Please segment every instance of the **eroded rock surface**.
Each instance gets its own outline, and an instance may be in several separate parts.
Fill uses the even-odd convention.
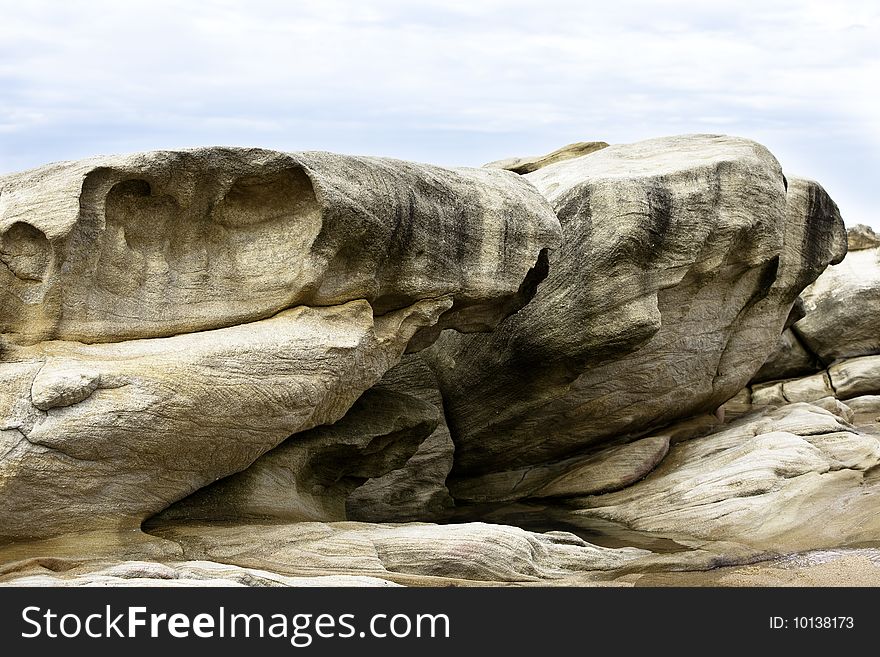
[[[805,304],[806,316],[793,325],[794,330],[811,352],[818,355],[827,366],[836,360],[880,353],[880,256],[880,246],[850,251],[843,261],[827,269],[818,280],[806,289],[802,295]]]
[[[855,251],[880,247],[880,238],[871,227],[863,224],[857,224],[847,229],[847,233],[849,248],[850,251]]]
[[[410,584],[441,584],[455,579],[483,582],[522,582],[549,581],[584,571],[610,571],[649,555],[648,551],[632,548],[613,549],[594,546],[568,532],[532,533],[515,527],[477,523],[449,525],[413,524],[387,525],[349,522],[343,523],[252,524],[237,526],[182,524],[155,527],[151,531],[164,538],[180,543],[190,558],[228,563],[296,576],[339,574],[365,575]]]
[[[832,365],[828,370],[828,376],[837,398],[844,400],[865,395],[873,395],[880,394],[880,355],[849,359]]]
[[[877,236],[864,226],[845,234],[837,207],[817,182],[786,175],[769,151],[749,140],[713,135],[685,135],[613,147],[601,142],[572,144],[543,157],[493,163],[481,169],[451,169],[378,158],[217,148],[93,158],[0,177],[0,584],[51,585],[572,585],[663,581],[663,574],[877,541],[880,446],[880,346],[873,304],[880,285]]]
[[[563,227],[563,245],[550,254],[550,271],[533,301],[490,334],[479,336],[446,335],[425,354],[440,378],[447,418],[456,447],[452,478],[468,478],[565,459],[597,443],[642,433],[677,419],[713,411],[743,388],[772,352],[798,294],[832,262],[839,262],[846,252],[845,231],[835,204],[817,183],[796,179],[785,181],[778,163],[762,146],[746,140],[714,136],[693,135],[609,147],[585,157],[552,164],[526,176],[551,202]]]
[[[452,303],[449,299],[422,302],[376,319],[365,300],[319,309],[301,307],[283,312],[270,319],[233,327],[171,337],[91,345],[54,341],[6,350],[0,372],[0,413],[3,443],[0,452],[0,536],[7,538],[38,537],[105,527],[136,527],[146,518],[217,479],[242,470],[293,433],[334,422],[399,359],[415,331],[430,324]],[[62,391],[45,412],[32,403],[32,396],[45,399],[45,388],[37,385],[43,379]],[[80,371],[98,373],[100,384],[92,390],[92,375],[70,376]],[[66,405],[61,400],[83,399]]]
[[[156,587],[207,586],[238,587],[386,587],[398,585],[383,579],[363,576],[333,575],[306,577],[290,577],[267,571],[205,561],[195,561],[162,563],[143,561],[124,561],[114,565],[68,564],[52,563],[50,569],[39,563],[0,576],[0,586],[34,587],[40,586],[91,587],[121,587],[144,586]]]
[[[453,465],[454,447],[443,412],[443,403],[435,375],[417,353],[405,356],[399,364],[387,372],[374,389],[400,393],[415,397],[435,408],[438,418],[437,427],[419,446],[415,454],[401,467],[369,480],[355,490],[347,499],[346,507],[348,519],[373,522],[429,521],[442,518],[454,504],[446,485],[446,480]]]
[[[774,351],[753,378],[755,383],[792,378],[808,375],[821,369],[821,360],[806,347],[793,329],[787,327],[780,337]]]
[[[535,499],[596,494],[624,488],[642,478],[658,465],[669,450],[670,435],[662,435],[645,438],[623,445],[602,449],[590,455],[563,460],[548,464],[504,472],[498,472],[470,479],[462,479],[454,481],[452,492],[456,499],[467,503],[516,500],[526,498]]]
[[[582,508],[576,514],[611,519],[638,530],[677,537],[741,543],[755,549],[787,552],[836,546],[875,540],[880,530],[880,518],[875,511],[880,500],[880,435],[860,432],[827,410],[801,403],[744,417],[718,432],[673,446],[664,462],[644,480],[621,491],[575,500],[572,505]]]
[[[487,169],[452,169],[379,158],[354,157],[321,152],[283,153],[258,149],[209,148],[184,151],[159,151],[62,163],[0,178],[0,255],[6,266],[0,268],[0,334],[22,345],[50,339],[107,342],[213,329],[265,319],[295,305],[328,306],[364,298],[379,315],[430,298],[452,295],[454,304],[437,326],[484,331],[527,300],[527,290],[520,289],[542,250],[557,242],[560,228],[551,210],[529,184],[511,173]]]
[[[782,336],[778,349],[761,369],[743,394],[747,397],[746,407],[781,406],[792,402],[807,401],[825,408],[870,431],[880,430],[880,423],[871,411],[871,399],[880,392],[880,348],[877,312],[880,289],[880,248],[870,227],[858,225],[848,231],[849,251],[843,262],[830,267],[802,293],[802,310]]]
[[[346,519],[346,500],[352,491],[371,477],[378,477],[403,466],[425,439],[433,433],[440,421],[437,407],[411,396],[380,388],[372,388],[362,395],[338,422],[296,434],[274,449],[264,454],[245,470],[206,487],[163,512],[160,519],[237,520],[252,518],[272,518],[285,521],[337,521]]]
[[[590,142],[578,142],[567,145],[545,155],[532,157],[514,157],[487,163],[484,167],[509,170],[519,174],[527,174],[554,163],[590,154],[609,146],[607,142],[597,141]]]
[[[532,186],[511,172],[483,169],[448,169],[379,158],[214,148],[108,157],[58,164],[0,178],[0,334],[0,538],[40,538],[73,531],[136,527],[142,520],[216,480],[240,471],[293,434],[336,422],[405,352],[427,346],[442,329],[488,330],[530,298],[546,269],[546,250],[558,242],[559,224],[548,204]],[[377,476],[401,464],[393,459],[377,468],[350,466],[355,477]],[[327,506],[341,507],[340,495],[328,493]]]

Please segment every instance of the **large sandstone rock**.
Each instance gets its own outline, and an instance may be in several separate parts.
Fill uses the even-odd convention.
[[[339,420],[363,392],[374,384],[400,357],[415,331],[434,322],[452,303],[450,299],[424,301],[375,319],[368,303],[362,300],[325,308],[297,307],[266,320],[233,327],[171,337],[89,345],[55,340],[6,350],[0,372],[0,531],[2,538],[38,537],[99,528],[135,529],[144,519],[219,478],[238,472],[293,433]]]
[[[644,438],[624,445],[602,449],[595,453],[551,463],[509,471],[491,473],[483,476],[454,482],[452,492],[457,500],[469,503],[481,503],[497,501],[510,501],[526,498],[535,499],[597,494],[624,488],[643,478],[658,465],[669,450],[670,435],[661,435]]]
[[[444,328],[472,331],[489,329],[528,300],[546,270],[546,250],[559,239],[558,221],[541,194],[514,173],[484,169],[447,169],[392,160],[313,153],[286,154],[260,150],[215,148],[98,158],[49,166],[0,178],[0,426],[0,540],[50,536],[64,532],[136,527],[142,520],[215,480],[241,471],[292,434],[334,422],[408,350],[424,348]],[[363,475],[376,475],[401,464],[394,459]]]
[[[880,355],[876,355],[846,360],[832,365],[828,371],[828,376],[838,398],[844,400],[859,396],[880,394]]]
[[[780,405],[797,402],[812,402],[835,394],[832,382],[827,372],[822,372],[803,377],[786,380],[755,384],[751,388],[751,401],[755,406]]]
[[[675,445],[661,465],[644,480],[620,491],[572,501],[579,515],[613,520],[634,529],[673,537],[680,541],[696,539],[741,543],[757,550],[789,552],[873,541],[880,535],[880,517],[876,512],[880,497],[880,435],[859,432],[833,414],[814,406],[800,403],[746,416],[714,434]]]
[[[186,151],[161,151],[56,164],[0,178],[0,316],[0,334],[22,345],[50,339],[105,342],[213,329],[267,318],[297,305],[328,306],[364,298],[379,315],[428,298],[451,295],[455,301],[436,327],[484,331],[527,300],[528,285],[520,289],[542,250],[555,244],[560,230],[551,210],[531,185],[512,173],[489,169],[450,169],[386,159],[348,156],[319,152],[285,153],[265,150],[212,148]]]
[[[880,352],[880,336],[876,327],[880,324],[880,240],[869,226],[857,225],[847,230],[848,254],[843,262],[834,264],[823,272],[817,280],[805,289],[799,300],[798,315],[788,320],[790,324],[779,340],[777,348],[754,378],[755,382],[792,378],[816,371],[838,359],[870,354]],[[818,196],[801,193],[802,202],[821,205],[824,201]]]
[[[867,398],[880,392],[880,340],[878,332],[880,305],[880,249],[874,232],[866,226],[857,226],[848,230],[850,250],[843,262],[830,267],[802,293],[803,313],[783,335],[776,351],[754,378],[750,393],[754,405],[779,405],[799,401],[819,402],[824,399],[827,409],[843,400],[848,409],[850,398]],[[873,424],[874,418],[850,409],[857,423]],[[823,370],[815,374],[808,374],[811,367]]]
[[[849,399],[844,403],[854,413],[853,422],[856,426],[860,426],[880,432],[880,395],[865,395]]]
[[[840,359],[880,353],[880,265],[880,246],[850,251],[844,261],[829,268],[801,295],[805,302],[806,316],[793,325],[794,330],[809,349],[823,360],[826,365]]]
[[[875,320],[856,317],[851,307],[871,308],[878,247],[870,230],[850,231],[851,254],[837,267],[847,247],[837,207],[817,182],[788,177],[765,148],[744,139],[694,134],[627,145],[575,144],[540,158],[473,169],[448,169],[384,159],[240,149],[203,149],[100,158],[54,165],[0,179],[0,585],[518,585],[632,583],[646,572],[708,568],[786,553],[877,541],[880,458],[880,370]]]
[[[154,522],[185,520],[239,521],[247,519],[274,519],[288,522],[357,520],[369,522],[398,522],[439,518],[454,504],[444,483],[453,463],[453,445],[442,414],[442,403],[434,375],[417,354],[407,355],[354,404],[340,421],[296,434],[242,471],[200,490],[161,513]]]
[[[438,375],[456,451],[452,478],[466,486],[466,479],[565,459],[596,443],[640,434],[680,418],[713,411],[745,386],[773,350],[797,296],[830,263],[845,256],[845,232],[835,205],[818,184],[793,178],[786,183],[778,164],[766,149],[750,141],[726,137],[695,135],[613,146],[584,157],[556,163],[526,176],[551,201],[563,227],[563,244],[550,254],[550,271],[532,302],[488,335],[461,336],[447,332],[425,355]]]

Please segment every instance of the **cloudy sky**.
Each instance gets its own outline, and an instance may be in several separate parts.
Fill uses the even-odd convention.
[[[751,137],[771,148],[788,172],[818,179],[839,203],[847,223],[880,224],[874,201],[880,166],[880,4],[875,0],[738,2],[617,0],[613,2],[488,0],[234,1],[93,0],[54,2],[0,0],[0,173],[100,153],[215,144],[262,146],[285,150],[318,149],[389,156],[447,164],[478,165],[501,157],[546,152],[571,141],[599,139],[617,143],[674,133],[717,132]]]

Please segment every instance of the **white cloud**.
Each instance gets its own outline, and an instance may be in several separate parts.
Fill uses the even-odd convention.
[[[615,2],[430,1],[426,2],[316,0],[303,2],[233,1],[169,2],[165,0],[34,2],[0,2],[0,171],[101,152],[215,143],[253,144],[286,149],[316,148],[382,154],[447,163],[475,164],[512,154],[550,149],[571,140],[600,138],[619,142],[678,132],[726,132],[752,137],[769,145],[787,168],[823,180],[850,221],[878,222],[869,196],[880,171],[880,55],[880,6],[873,1],[826,2],[785,0],[734,3],[619,1]]]

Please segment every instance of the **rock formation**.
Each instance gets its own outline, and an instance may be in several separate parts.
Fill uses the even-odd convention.
[[[755,383],[793,378],[820,371],[836,360],[872,354],[880,352],[880,339],[877,328],[880,317],[880,241],[867,226],[857,226],[848,230],[849,253],[844,261],[828,268],[817,281],[806,288],[789,322],[790,326],[782,335],[774,352],[753,379]]]
[[[446,480],[452,467],[454,458],[454,445],[445,419],[443,403],[435,376],[418,354],[404,356],[400,364],[388,371],[374,389],[404,392],[432,405],[438,414],[437,427],[419,446],[415,454],[401,467],[368,481],[353,492],[347,499],[347,514],[350,519],[374,522],[418,521],[442,516],[455,504],[446,486]]]
[[[648,556],[648,551],[634,548],[606,548],[594,546],[568,532],[534,533],[515,527],[477,523],[446,525],[417,524],[387,525],[363,523],[300,523],[293,525],[253,524],[243,527],[191,523],[165,525],[154,532],[183,546],[188,556],[211,561],[221,560],[241,566],[300,576],[355,574],[408,583],[437,583],[443,580],[469,580],[485,582],[522,582],[560,579],[581,571],[609,571]]]
[[[0,179],[0,229],[5,267],[0,272],[2,349],[0,401],[0,538],[33,538],[86,529],[132,527],[203,486],[244,469],[292,434],[334,422],[408,350],[429,344],[442,328],[485,331],[526,302],[543,272],[546,250],[558,241],[558,222],[547,204],[529,184],[510,172],[477,169],[452,170],[397,161],[317,153],[287,154],[256,150],[204,149],[192,151],[151,153],[54,165]]]
[[[794,330],[810,351],[818,356],[825,365],[839,359],[880,353],[880,249],[879,245],[851,251],[844,261],[828,269],[817,281],[802,293],[806,315],[792,326]]]
[[[137,528],[143,520],[219,478],[241,471],[293,433],[338,420],[367,388],[397,361],[415,331],[433,323],[452,301],[424,301],[375,319],[367,301],[358,301],[317,309],[300,306],[268,319],[223,329],[168,337],[88,345],[56,340],[28,347],[7,347],[0,373],[0,410],[3,443],[0,461],[0,512],[3,518],[1,535],[6,538],[35,538],[88,529]]]
[[[452,169],[379,158],[221,148],[155,152],[60,163],[0,179],[0,585],[144,585],[342,586],[632,583],[812,550],[849,548],[880,541],[876,509],[880,499],[880,239],[864,225],[845,232],[838,207],[818,182],[787,175],[767,149],[745,138],[687,135],[620,145],[581,141],[544,156]]]
[[[880,247],[880,238],[871,227],[861,224],[857,224],[848,229],[848,242],[850,251],[855,251],[873,248]]]
[[[48,166],[0,179],[0,234],[2,238],[0,279],[3,301],[0,329],[5,338],[22,345],[53,339],[94,343],[201,331],[257,321],[299,305],[322,307],[363,299],[380,315],[429,298],[451,295],[454,303],[430,332],[451,326],[463,331],[488,329],[524,302],[535,277],[527,277],[543,249],[556,245],[559,227],[546,202],[520,177],[489,169],[448,169],[379,158],[363,158],[316,152],[288,154],[255,149],[201,149],[100,158]]]
[[[842,263],[828,267],[822,275],[802,292],[802,312],[783,334],[774,353],[754,378],[747,391],[748,403],[755,406],[782,405],[794,402],[821,402],[826,399],[843,401],[847,408],[855,407],[868,410],[872,396],[880,393],[880,352],[878,291],[880,287],[880,243],[873,243],[873,231],[864,225],[848,230],[849,252]]]
[[[48,564],[55,568],[37,563],[29,564],[16,571],[0,575],[0,587],[5,580],[16,586],[128,586],[172,587],[185,586],[260,587],[337,587],[368,586],[391,587],[399,585],[384,579],[365,576],[343,575],[339,576],[291,577],[272,572],[212,562],[194,561],[163,563],[143,561],[125,561],[114,565],[93,567],[85,564],[67,564],[69,568],[57,569],[58,563]]]
[[[880,437],[859,433],[847,423],[826,410],[805,404],[792,404],[779,409],[742,418],[721,431],[676,445],[651,477],[620,491],[572,501],[579,514],[611,519],[638,530],[672,536],[679,542],[696,539],[741,543],[760,550],[798,551],[873,540],[880,530],[880,518],[875,511],[880,483],[876,467],[880,462]]]
[[[361,396],[339,421],[299,433],[260,457],[245,470],[206,487],[163,512],[160,517],[163,521],[178,518],[217,520],[232,520],[246,518],[274,518],[287,521],[337,521],[346,519],[346,500],[353,491],[371,477],[378,477],[402,467],[439,424],[438,408],[414,397],[378,388],[371,388]]]
[[[551,165],[525,177],[549,198],[563,226],[563,245],[550,254],[550,271],[533,301],[490,334],[466,336],[447,333],[426,354],[440,380],[447,416],[456,449],[452,477],[459,479],[565,459],[594,444],[636,436],[680,418],[715,410],[745,385],[771,353],[800,291],[846,252],[845,235],[836,206],[816,183],[797,180],[786,182],[776,160],[764,148],[747,140],[691,135],[607,148],[590,155]]]

